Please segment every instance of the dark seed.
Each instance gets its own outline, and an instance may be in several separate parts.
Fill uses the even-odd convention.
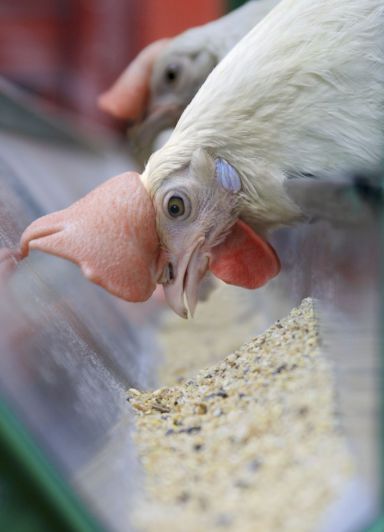
[[[281,365],[275,370],[274,370],[272,374],[279,374],[287,369],[287,364],[283,364]]]
[[[186,429],[182,429],[177,433],[185,433],[189,434],[196,433],[201,431],[201,426],[191,426],[193,427],[184,428]]]
[[[204,398],[209,399],[211,399],[216,397],[227,398],[228,396],[228,394],[223,390],[219,390],[219,391],[208,395]]]

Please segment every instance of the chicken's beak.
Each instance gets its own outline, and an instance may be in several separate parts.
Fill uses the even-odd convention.
[[[198,240],[178,257],[167,264],[164,271],[164,291],[166,299],[169,305],[177,314],[183,318],[188,318],[188,311],[185,304],[184,295],[185,295],[190,315],[193,316],[197,304],[200,284],[209,267],[209,254],[203,248],[204,236]]]
[[[126,69],[111,87],[99,97],[98,102],[100,109],[120,119],[128,119],[132,122],[139,120],[144,116],[150,92],[150,82],[153,68],[156,61],[164,50],[170,39],[161,39],[152,43],[142,50],[136,58],[130,63]]]
[[[45,216],[33,222],[24,232],[21,239],[21,257],[27,256],[31,247],[68,259],[79,265],[87,278],[103,287],[113,294],[129,301],[143,301],[149,298],[156,287],[156,283],[163,268],[160,258],[160,249],[155,222],[155,214],[152,202],[141,181],[139,174],[130,171],[110,179],[87,195],[66,209]]]
[[[165,130],[174,127],[182,113],[182,105],[169,103],[158,106],[150,111],[144,121],[129,129],[128,137],[132,144],[132,151],[139,162],[144,165],[148,159],[153,150],[155,141],[159,134]]]

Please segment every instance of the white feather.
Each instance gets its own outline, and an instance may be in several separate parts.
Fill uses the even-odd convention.
[[[190,29],[173,39],[168,46],[162,60],[164,62],[168,61],[168,57],[172,57],[174,54],[179,55],[199,52],[203,49],[209,52],[220,61],[244,35],[248,33],[259,21],[263,19],[272,8],[279,3],[280,0],[252,0],[227,15],[205,25]]]
[[[384,99],[384,41],[383,36],[384,0],[282,0],[263,21],[242,39],[213,71],[183,114],[168,143],[151,157],[143,175],[143,180],[150,192],[154,193],[162,181],[177,170],[188,165],[193,152],[198,148],[206,148],[213,157],[222,157],[235,167],[242,179],[242,216],[249,221],[266,227],[289,222],[298,217],[299,211],[286,194],[283,184],[288,174],[297,171],[326,174],[336,171],[378,169],[383,153]]]

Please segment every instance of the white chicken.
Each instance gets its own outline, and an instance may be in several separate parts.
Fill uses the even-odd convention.
[[[216,21],[190,29],[171,39],[163,39],[147,46],[129,66],[109,90],[102,95],[99,100],[100,107],[118,118],[127,119],[131,124],[143,120],[129,134],[139,156],[145,160],[156,136],[164,129],[174,127],[184,110],[212,70],[238,41],[249,31],[277,4],[280,0],[251,0],[243,6]]]
[[[109,240],[105,249],[99,243],[97,255],[107,262],[113,262],[113,249],[128,245],[121,228],[128,223],[135,239],[142,230],[140,223],[154,219],[161,250],[158,255],[153,247],[145,260],[151,288],[158,282],[162,282],[169,305],[180,315],[187,316],[184,294],[192,314],[196,304],[198,286],[208,269],[226,282],[248,287],[260,286],[279,271],[278,259],[264,238],[270,229],[299,220],[302,213],[287,192],[285,185],[290,176],[317,175],[325,176],[341,172],[377,172],[382,161],[384,141],[384,5],[382,0],[283,0],[246,37],[242,39],[213,71],[183,114],[167,144],[151,156],[140,180],[153,208],[137,217],[138,199],[130,206],[122,205],[114,243]],[[65,256],[83,265],[84,261],[73,252],[66,252],[67,242],[78,238],[83,243],[89,229],[84,229],[78,237],[71,231],[71,240],[64,233],[77,220],[70,209],[37,220],[23,236],[24,255],[29,246]],[[93,212],[98,235],[102,234],[106,212],[102,207],[104,191],[95,190],[93,198],[99,194],[98,206]],[[89,273],[93,255],[87,256],[87,275],[108,288],[108,275],[103,271],[97,276]],[[112,179],[108,192],[118,202]],[[123,296],[123,292],[115,283],[113,292]],[[149,297],[137,289],[134,296]]]
[[[284,0],[233,49],[211,74],[182,116],[168,143],[151,157],[141,179],[153,200],[157,216],[157,230],[163,246],[167,249],[176,277],[165,289],[173,294],[168,299],[178,311],[185,312],[182,295],[190,276],[189,265],[182,259],[198,246],[201,272],[206,268],[206,257],[223,237],[238,217],[263,234],[267,229],[299,220],[300,212],[287,194],[283,184],[288,176],[304,174],[319,175],[344,171],[377,171],[383,156],[384,138],[384,3],[380,0],[321,0]],[[216,165],[221,159],[227,162],[240,183],[234,187],[223,182],[223,171]],[[181,198],[179,214],[169,213],[170,198]],[[223,191],[227,188],[234,193],[222,199]]]

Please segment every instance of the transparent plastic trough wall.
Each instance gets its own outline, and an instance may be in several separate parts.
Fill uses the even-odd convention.
[[[156,384],[156,353],[157,307],[151,304],[129,305],[119,301],[85,280],[76,266],[57,258],[33,252],[0,287],[0,395],[62,477],[107,530],[129,531],[129,505],[140,475],[130,436],[130,420],[127,412],[125,391],[131,386],[145,388]],[[336,501],[328,530],[361,530],[379,514],[381,477],[379,444],[380,334],[379,306],[380,284],[380,195],[374,186],[352,178],[335,183],[326,189],[313,183],[292,194],[301,194],[301,202],[307,198],[312,222],[276,232],[273,239],[283,264],[282,274],[267,288],[268,297],[279,302],[271,307],[269,322],[283,316],[305,296],[314,296],[321,325],[322,340],[334,365],[341,421],[356,459],[358,474],[346,491],[344,501]],[[24,228],[37,216],[64,207],[106,178],[133,166],[132,161],[118,151],[111,140],[92,151],[46,139],[0,131],[0,247],[15,246]]]

